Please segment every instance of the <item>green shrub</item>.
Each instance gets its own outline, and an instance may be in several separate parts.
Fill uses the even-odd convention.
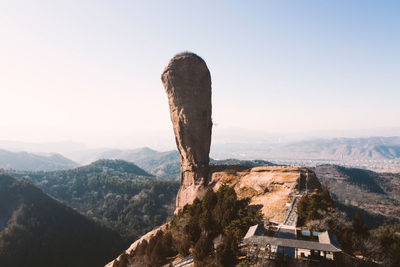
[[[208,191],[202,200],[195,199],[192,205],[187,205],[176,215],[172,219],[169,229],[164,233],[159,232],[149,240],[147,247],[141,244],[134,251],[135,261],[140,262],[147,258],[146,264],[150,266],[154,266],[167,263],[167,258],[179,254],[184,257],[191,251],[193,252],[194,262],[196,266],[232,266],[237,262],[238,248],[238,244],[244,236],[250,226],[260,223],[262,219],[262,215],[258,208],[249,206],[249,199],[238,200],[234,189],[224,185],[216,192]],[[214,251],[213,239],[220,235],[223,237],[223,242],[218,246],[216,251]]]

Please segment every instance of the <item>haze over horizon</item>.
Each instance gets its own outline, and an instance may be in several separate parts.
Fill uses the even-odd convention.
[[[319,137],[356,137],[400,135],[400,82],[398,78],[400,72],[399,3],[395,1],[338,1],[332,2],[308,1],[306,6],[300,2],[256,1],[251,5],[237,1],[216,3],[208,1],[183,6],[181,1],[154,2],[120,1],[116,3],[104,1],[81,1],[77,4],[70,1],[45,2],[27,1],[0,1],[0,92],[2,102],[0,106],[0,140],[47,143],[69,140],[93,147],[132,148],[146,146],[163,150],[175,148],[169,115],[167,99],[160,80],[161,72],[173,55],[186,50],[194,52],[204,58],[211,70],[213,97],[213,144],[248,138],[254,141]]]

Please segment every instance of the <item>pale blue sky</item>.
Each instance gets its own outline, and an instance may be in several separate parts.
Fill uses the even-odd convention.
[[[166,138],[173,141],[166,97],[160,79],[161,71],[174,54],[186,50],[195,52],[205,59],[211,71],[213,86],[213,119],[216,123],[215,132],[232,127],[259,130],[266,133],[329,132],[345,131],[359,133],[361,129],[387,129],[400,127],[400,5],[398,1],[73,1],[0,1],[0,83],[1,103],[0,107],[1,139],[38,142],[69,140],[84,142],[92,146],[110,146],[129,147],[153,144]]]

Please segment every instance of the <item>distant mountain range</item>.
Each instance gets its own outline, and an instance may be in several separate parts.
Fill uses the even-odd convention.
[[[38,170],[49,171],[53,170],[68,169],[73,168],[78,166],[78,164],[71,160],[59,154],[44,155],[40,155],[24,152],[12,152],[0,149],[0,168],[6,169],[29,170],[35,171]]]
[[[400,173],[400,137],[373,137],[369,138],[351,138],[317,139],[309,140],[292,143],[276,144],[221,144],[213,146],[211,156],[215,159],[210,159],[210,164],[228,164],[226,159],[249,160],[254,160],[258,159],[265,160],[265,162],[242,162],[241,164],[256,166],[263,164],[268,165],[275,161],[279,163],[289,164],[314,166],[326,162],[373,169],[386,170],[398,170]],[[148,148],[143,148],[132,150],[116,150],[92,151],[91,160],[102,158],[121,159],[133,162],[148,172],[160,177],[171,179],[176,179],[179,175],[180,162],[179,161],[179,153],[176,151],[159,152]],[[300,161],[302,160],[311,160],[311,163]],[[395,161],[388,164],[387,160]],[[231,165],[238,165],[238,161]]]
[[[88,164],[99,159],[120,159],[133,162],[140,159],[153,156],[162,153],[151,149],[147,147],[142,147],[144,148],[130,149],[125,150],[117,149],[100,148],[98,149],[88,149],[76,151],[66,154],[67,157],[82,164]]]
[[[180,154],[175,150],[165,152],[161,152],[145,147],[132,150],[120,150],[116,149],[104,150],[94,150],[86,151],[81,159],[85,161],[94,162],[89,166],[95,166],[99,164],[105,164],[105,161],[99,161],[100,159],[121,160],[135,163],[137,168],[141,167],[142,175],[147,176],[155,176],[163,178],[175,180],[179,178],[180,172]],[[8,169],[12,169],[24,171],[48,171],[70,169],[78,166],[78,164],[58,154],[54,154],[50,156],[43,156],[25,152],[11,152],[0,149],[0,168]],[[272,163],[261,160],[242,160],[232,159],[218,160],[210,159],[210,164],[219,165],[236,165],[253,167],[263,165],[272,165]],[[111,164],[111,160],[108,164]]]
[[[315,139],[289,143],[243,143],[217,144],[212,146],[211,163],[226,159],[251,160],[259,159],[278,163],[313,166],[318,164],[331,163],[342,165],[359,167],[385,171],[400,171],[400,137],[372,137],[368,138],[349,138]],[[70,169],[82,164],[88,164],[99,159],[119,159],[132,162],[153,175],[169,179],[176,179],[179,175],[180,164],[179,159],[179,153],[175,150],[160,152],[147,147],[127,150],[102,148],[96,149],[87,149],[79,150],[80,146],[75,145],[65,154],[68,158],[59,154],[41,155],[24,152],[12,152],[0,149],[0,168],[11,168],[19,170],[51,170]],[[313,161],[310,164],[305,160]],[[18,148],[24,146],[20,143]]]
[[[396,159],[400,158],[400,137],[373,137],[369,138],[339,138],[324,140],[326,139],[318,139],[293,143],[278,147],[272,150],[270,154],[283,155],[287,157],[301,157],[316,158],[339,159],[375,160]]]
[[[222,144],[214,146],[213,151],[213,156],[217,158],[223,158],[230,157],[242,159],[253,159],[258,158],[271,160],[276,159],[309,159],[346,160],[377,160],[400,159],[400,137],[381,137],[359,138],[344,138],[322,139],[314,139],[288,143],[279,143],[269,144],[265,143],[249,144]]]
[[[175,179],[179,176],[180,170],[180,157],[178,151],[174,150],[165,152],[160,152],[146,147],[130,150],[108,149],[95,149],[75,153],[68,155],[83,164],[87,164],[100,159],[119,159],[135,163],[136,165],[155,176],[170,179]]]
[[[0,266],[16,267],[25,266],[58,266],[62,267],[77,266],[103,266],[109,261],[118,255],[121,250],[125,249],[126,243],[118,233],[89,219],[70,208],[48,196],[26,179],[17,180],[7,175],[0,173]]]
[[[121,159],[128,161],[133,162],[148,172],[158,177],[169,179],[178,180],[180,176],[180,157],[179,152],[175,150],[164,152],[159,152],[146,147],[141,149],[129,150],[111,150],[103,152],[96,157],[100,158]],[[270,166],[274,163],[262,160],[241,160],[235,159],[215,160],[211,158],[210,160],[210,164],[215,165],[234,165],[252,167],[264,165]]]

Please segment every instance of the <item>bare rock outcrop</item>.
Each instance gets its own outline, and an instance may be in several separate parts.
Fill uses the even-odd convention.
[[[210,73],[204,60],[195,54],[187,52],[184,52],[173,57],[163,72],[161,78],[168,97],[171,119],[175,136],[177,147],[180,153],[181,169],[181,186],[176,199],[176,206],[177,210],[183,207],[185,204],[190,203],[197,197],[201,197],[204,193],[208,182],[209,172],[209,155],[211,140],[211,131],[212,127],[211,112],[211,80]]]
[[[304,167],[284,166],[261,166],[238,171],[226,170],[222,170],[212,171],[209,187],[216,191],[223,184],[233,187],[236,192],[239,199],[250,198],[250,204],[260,206],[264,219],[282,223],[288,208],[288,204],[292,201],[294,195],[301,195],[307,191],[311,192],[315,189],[321,186],[314,172]]]

